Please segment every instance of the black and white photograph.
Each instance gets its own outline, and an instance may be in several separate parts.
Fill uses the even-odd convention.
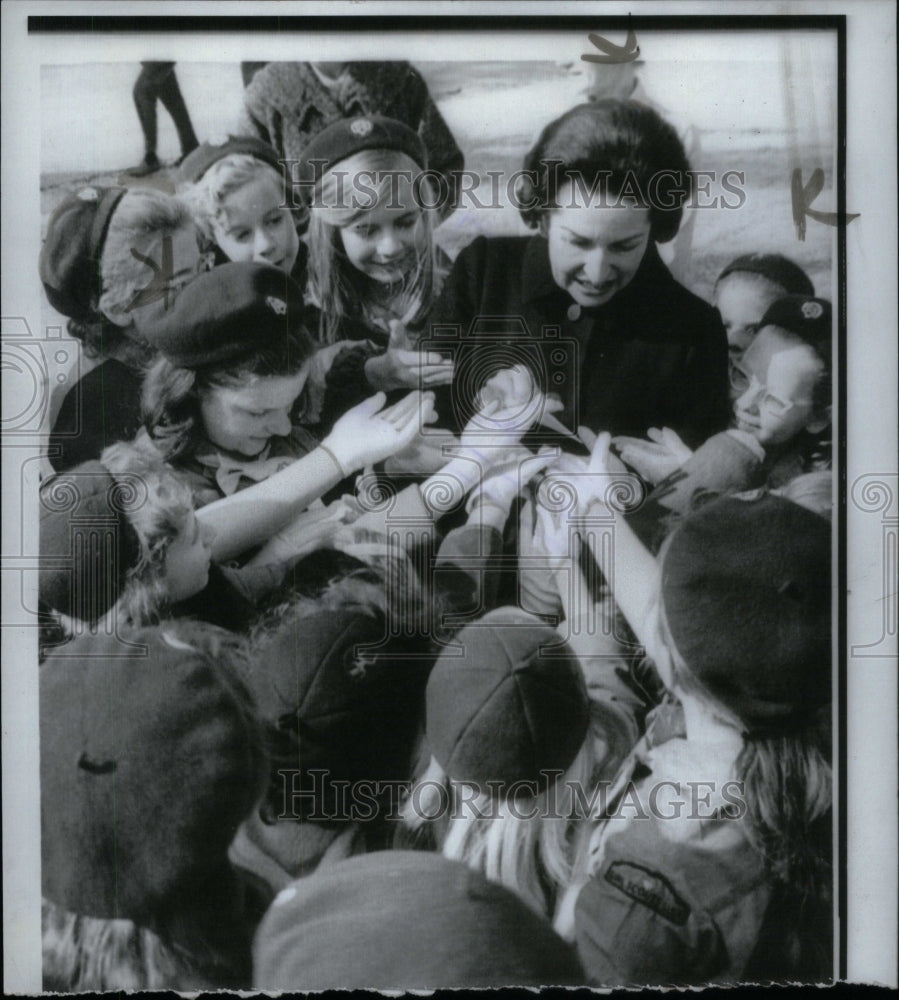
[[[896,983],[896,641],[897,627],[895,9],[875,3],[843,4],[23,4],[4,5],[3,323],[4,977],[9,993],[385,990]]]

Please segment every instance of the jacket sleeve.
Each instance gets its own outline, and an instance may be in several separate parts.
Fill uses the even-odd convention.
[[[489,247],[486,237],[478,237],[459,253],[445,282],[441,293],[428,319],[424,342],[420,342],[421,349],[437,352],[458,362],[472,321],[479,315],[483,293],[482,284],[487,266]],[[438,416],[438,426],[457,432],[465,425],[468,415],[457,406],[457,388],[454,382],[451,386],[440,386],[435,391],[435,409]]]
[[[729,396],[727,367],[728,363],[726,334],[717,312],[703,302],[700,309],[695,310],[696,341],[688,358],[684,383],[684,413],[674,428],[689,446],[695,448],[709,437],[725,429],[730,421],[731,407]]]
[[[720,930],[707,912],[691,904],[669,878],[650,861],[633,861],[612,854],[585,886],[578,897],[575,909],[575,930],[578,954],[591,985],[618,986],[693,984],[708,982],[726,963],[726,950]]]

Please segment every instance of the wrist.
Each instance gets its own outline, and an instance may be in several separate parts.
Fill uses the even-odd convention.
[[[328,439],[320,443],[318,447],[321,452],[330,460],[337,470],[341,478],[345,478],[354,470],[346,468],[350,463],[340,457],[333,447],[333,443]]]

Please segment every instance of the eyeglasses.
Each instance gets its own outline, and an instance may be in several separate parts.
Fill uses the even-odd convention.
[[[793,401],[786,401],[768,392],[766,386],[758,380],[756,376],[744,370],[736,360],[730,359],[729,372],[730,383],[734,391],[741,397],[751,390],[754,390],[753,398],[759,410],[766,409],[771,415],[779,417],[786,413],[797,404]]]

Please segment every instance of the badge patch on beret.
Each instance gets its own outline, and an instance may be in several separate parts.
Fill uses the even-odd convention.
[[[366,118],[360,118],[353,121],[350,126],[350,131],[355,135],[361,138],[363,138],[371,133],[373,126],[372,122]]]
[[[274,296],[266,296],[266,303],[272,311],[279,315],[284,315],[287,311],[287,306],[285,301]]]
[[[813,301],[809,301],[802,304],[801,310],[803,315],[806,319],[818,319],[823,313],[823,308],[820,303]]]
[[[656,872],[633,863],[622,861],[616,861],[611,864],[605,874],[606,881],[619,889],[629,897],[646,906],[672,923],[681,926],[685,924],[690,914],[690,907],[676,892],[668,880]]]
[[[88,202],[94,202],[98,200],[99,196],[97,190],[92,187],[86,187],[79,192],[78,197],[80,200]]]

